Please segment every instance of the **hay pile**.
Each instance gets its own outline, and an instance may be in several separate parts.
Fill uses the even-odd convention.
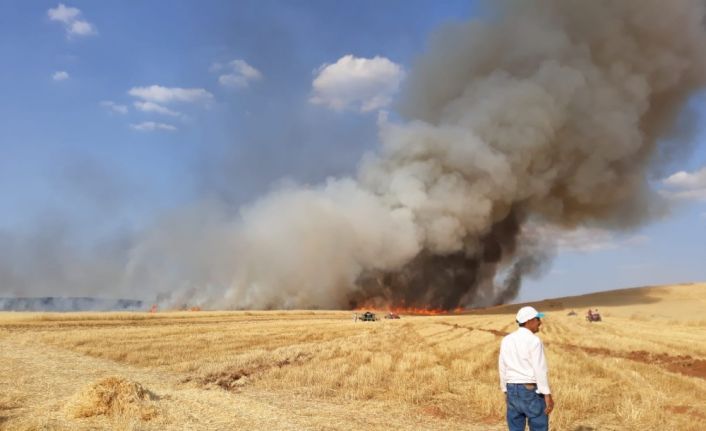
[[[137,383],[121,377],[107,377],[86,387],[72,398],[66,409],[68,414],[75,418],[82,418],[102,415],[112,417],[134,418],[147,421],[152,419],[159,414],[156,404],[157,396]]]

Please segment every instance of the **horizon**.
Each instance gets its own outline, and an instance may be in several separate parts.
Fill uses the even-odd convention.
[[[50,296],[48,297],[0,297],[0,312],[92,312],[99,311],[118,312],[122,311],[129,312],[172,312],[193,311],[189,304],[182,304],[180,308],[151,309],[155,304],[149,301],[129,298],[94,297],[62,297]],[[456,315],[468,312],[495,309],[502,309],[506,307],[530,305],[556,301],[576,299],[597,295],[628,291],[705,285],[706,282],[686,282],[657,285],[634,286],[608,290],[602,290],[557,297],[553,297],[524,301],[514,300],[504,304],[485,306],[474,306],[452,310],[429,310],[364,307],[349,309],[338,308],[326,309],[269,309],[256,311],[284,311],[290,312],[305,311],[339,312],[359,311],[390,312],[408,315]],[[251,309],[203,309],[199,308],[195,311],[214,312],[235,311],[233,312],[255,311]],[[32,304],[33,300],[42,300],[41,304]],[[14,301],[19,301],[22,308],[18,305],[12,306]],[[52,306],[48,308],[35,308],[38,306]],[[549,309],[543,309],[542,312],[551,313]],[[53,300],[64,301],[57,304]]]

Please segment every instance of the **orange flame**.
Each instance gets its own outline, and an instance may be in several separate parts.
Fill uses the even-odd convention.
[[[391,306],[381,307],[372,305],[368,307],[363,306],[355,308],[353,311],[359,312],[368,311],[384,312],[401,315],[411,315],[430,316],[438,315],[459,314],[466,310],[460,307],[450,310],[427,308],[396,306]]]

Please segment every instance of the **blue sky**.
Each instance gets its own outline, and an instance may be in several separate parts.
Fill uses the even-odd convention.
[[[0,234],[21,236],[57,219],[73,227],[78,241],[95,242],[124,229],[138,229],[166,211],[197,200],[220,199],[235,208],[264,193],[284,177],[309,184],[354,172],[363,152],[376,148],[378,110],[394,110],[396,71],[409,71],[433,30],[445,22],[467,20],[478,12],[469,1],[237,1],[103,2],[89,1],[59,2],[7,0],[0,3],[0,119]],[[662,180],[681,170],[685,175],[671,179],[674,207],[669,215],[632,233],[584,230],[560,244],[555,261],[540,279],[527,282],[519,299],[534,299],[648,284],[706,280],[706,170],[706,133],[700,130],[693,153],[672,164],[662,178],[655,178],[655,188],[669,188]],[[316,81],[326,67],[346,58],[379,60],[380,69],[394,81],[391,87],[365,87],[362,91],[383,91],[391,100],[330,94],[323,86],[317,100]],[[692,100],[701,124],[706,114],[703,95]]]
[[[47,11],[58,7],[58,2],[3,2],[0,54],[7,60],[0,71],[3,99],[2,145],[6,154],[2,168],[5,199],[4,223],[16,222],[51,204],[63,206],[66,198],[49,191],[55,179],[46,178],[72,168],[64,165],[80,157],[139,189],[152,206],[168,206],[202,192],[218,192],[239,203],[262,192],[274,178],[291,176],[312,182],[353,168],[363,149],[375,146],[375,113],[345,115],[308,104],[314,70],[325,63],[330,63],[349,53],[361,57],[386,56],[397,63],[408,64],[423,47],[427,34],[442,21],[469,16],[468,2],[445,2],[441,8],[426,2],[364,2],[350,5],[328,2],[207,2],[177,1],[168,3],[134,1],[109,3],[77,2],[65,5],[80,10],[80,16],[95,27],[95,34],[69,35],[62,22],[49,19]],[[131,104],[136,100],[127,93],[132,88],[152,85],[203,89],[214,95],[210,103],[182,104],[183,120],[136,111]],[[244,89],[230,89],[220,85],[212,65],[242,58],[262,72],[264,79]],[[179,131],[140,133],[128,126],[150,121],[176,126]],[[100,107],[101,102],[110,102],[129,109],[125,115]],[[51,79],[56,72],[66,72],[68,79],[57,81]],[[311,158],[322,159],[312,170]],[[221,166],[213,167],[214,160],[224,160]],[[138,212],[151,211],[140,206]]]

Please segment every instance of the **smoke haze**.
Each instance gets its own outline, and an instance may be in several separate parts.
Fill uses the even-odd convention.
[[[123,296],[144,291],[159,292],[164,303],[220,308],[343,308],[370,304],[445,309],[507,302],[517,295],[524,276],[538,275],[552,257],[552,243],[532,235],[532,225],[550,225],[568,229],[586,225],[629,230],[664,212],[664,204],[648,185],[649,174],[665,156],[662,141],[677,149],[688,147],[689,129],[674,127],[686,101],[706,81],[706,5],[700,1],[620,1],[542,0],[488,2],[489,18],[440,28],[410,71],[399,108],[403,119],[391,122],[381,116],[379,130],[380,150],[365,156],[354,178],[332,178],[319,185],[284,184],[237,212],[222,203],[206,201],[167,216],[141,234],[129,237],[128,245],[109,253],[125,265],[115,283]]]

